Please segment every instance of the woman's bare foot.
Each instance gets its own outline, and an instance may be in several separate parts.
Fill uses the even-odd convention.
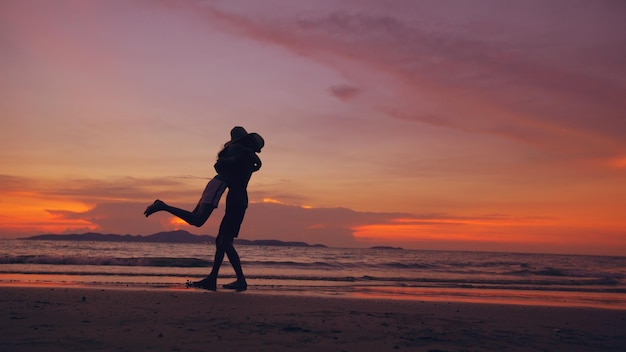
[[[144,215],[147,217],[156,212],[164,209],[164,207],[165,203],[162,201],[158,199],[154,201],[154,203],[147,207],[145,211],[144,210]]]

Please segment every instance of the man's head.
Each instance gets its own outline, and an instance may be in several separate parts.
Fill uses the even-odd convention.
[[[255,133],[248,133],[242,126],[236,126],[230,131],[231,139],[230,143],[240,142],[246,145],[256,152],[261,152],[261,150],[264,146],[264,140],[259,134]]]

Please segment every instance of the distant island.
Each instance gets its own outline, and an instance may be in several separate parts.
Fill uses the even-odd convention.
[[[40,235],[24,238],[26,240],[41,240],[64,241],[88,241],[111,242],[125,242],[148,243],[214,243],[216,237],[208,235],[195,235],[183,230],[176,230],[178,231],[161,232],[146,236],[138,235],[128,235],[91,233],[75,234],[48,234]],[[326,248],[327,246],[320,244],[310,245],[304,242],[288,242],[277,240],[249,240],[236,238],[235,243],[241,245],[274,246],[301,247],[322,247]]]

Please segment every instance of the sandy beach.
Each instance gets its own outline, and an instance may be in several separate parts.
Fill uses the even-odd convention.
[[[0,308],[3,312],[0,347],[1,351],[138,351],[142,350],[163,351],[375,351],[392,350],[431,351],[622,351],[626,343],[626,311],[586,308],[485,304],[450,302],[432,302],[283,295],[246,292],[153,289],[145,290],[132,289],[41,287],[9,287],[0,287]]]

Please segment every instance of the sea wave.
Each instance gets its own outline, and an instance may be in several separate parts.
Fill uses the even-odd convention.
[[[67,255],[22,255],[18,256],[8,256],[0,257],[0,264],[36,264],[59,265],[67,265],[140,266],[179,267],[201,267],[210,266],[213,262],[202,259],[194,258],[166,257],[140,257],[122,258],[103,256],[92,257]],[[325,269],[379,268],[400,269],[437,269],[437,266],[419,263],[386,262],[372,263],[323,262],[319,261],[308,262],[300,261],[295,261],[253,260],[251,261],[244,261],[246,265],[254,266],[273,267],[294,267],[324,270]]]
[[[8,256],[0,258],[0,264],[36,264],[59,265],[85,265],[108,266],[141,266],[164,267],[207,267],[213,263],[206,260],[195,258],[148,257],[119,258],[109,257],[95,257],[73,256],[39,255],[24,255],[22,256]]]
[[[562,268],[548,267],[526,268],[519,270],[480,270],[476,268],[468,267],[464,270],[451,269],[449,265],[427,264],[415,262],[398,262],[392,261],[366,262],[331,262],[286,260],[282,261],[272,260],[246,260],[242,261],[247,267],[275,269],[297,269],[319,271],[335,271],[339,273],[349,271],[360,273],[374,272],[379,274],[386,273],[391,276],[398,276],[397,280],[419,277],[430,277],[434,272],[443,277],[453,275],[474,282],[481,276],[504,277],[511,277],[513,281],[530,283],[541,282],[566,282],[571,284],[596,280],[605,284],[617,284],[626,279],[626,275],[621,272],[613,272],[590,270],[574,270]],[[0,258],[0,264],[49,265],[53,266],[60,265],[146,267],[197,268],[208,267],[212,266],[212,261],[193,257],[121,257],[99,256],[55,255],[6,255]]]

